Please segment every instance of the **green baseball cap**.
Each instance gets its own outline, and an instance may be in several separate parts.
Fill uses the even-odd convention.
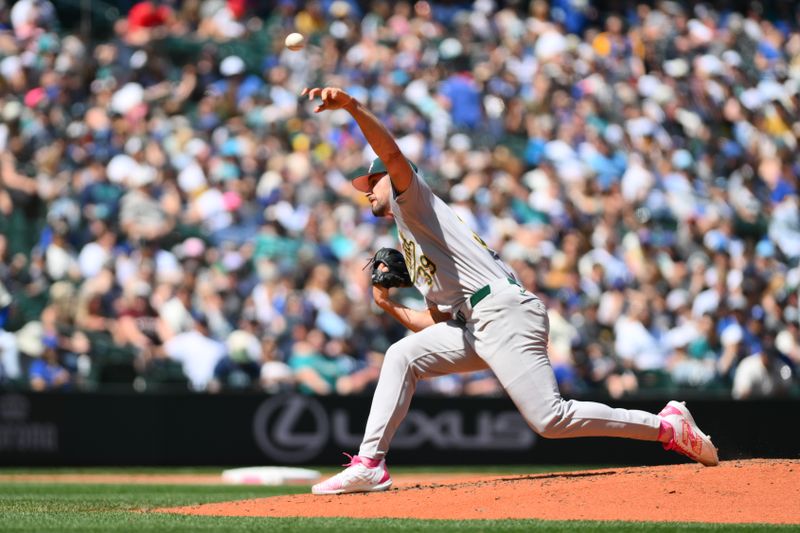
[[[357,176],[352,179],[352,183],[355,188],[360,191],[365,192],[369,192],[369,179],[373,176],[378,174],[389,173],[383,161],[377,156],[372,162],[366,172],[366,174],[362,174]],[[414,163],[407,159],[406,159],[409,164],[415,173],[418,172],[418,168]]]

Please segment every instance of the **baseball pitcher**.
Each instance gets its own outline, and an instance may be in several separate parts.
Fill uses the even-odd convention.
[[[407,413],[418,379],[445,374],[491,369],[532,429],[544,438],[558,438],[603,436],[658,441],[668,450],[675,450],[709,467],[718,464],[717,451],[710,439],[699,429],[683,402],[670,401],[658,415],[642,411],[612,408],[600,403],[562,399],[547,354],[549,323],[543,301],[520,286],[513,270],[457,217],[456,213],[431,191],[414,166],[405,158],[391,134],[365,106],[339,88],[305,88],[301,95],[320,102],[314,112],[341,109],[349,111],[377,155],[367,174],[353,180],[354,187],[365,194],[376,217],[392,216],[397,225],[408,282],[422,293],[429,307],[423,311],[410,309],[392,301],[379,273],[390,271],[394,262],[390,257],[375,258],[373,277],[373,294],[376,304],[415,333],[393,344],[386,353],[360,449],[344,471],[312,487],[313,494],[332,494],[389,490],[392,482],[385,461],[393,435]]]

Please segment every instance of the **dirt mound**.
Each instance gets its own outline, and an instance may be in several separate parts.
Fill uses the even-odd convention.
[[[415,482],[397,483],[396,488],[384,493],[329,496],[296,495],[162,509],[157,512],[222,516],[324,517],[450,519],[516,519],[601,520],[800,524],[800,460],[749,460],[723,462],[718,467],[708,468],[693,464],[655,467],[621,468],[580,472],[495,477],[476,480],[425,481],[421,475]]]

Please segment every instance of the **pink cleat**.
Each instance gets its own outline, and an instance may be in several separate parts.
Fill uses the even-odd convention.
[[[312,493],[316,495],[325,495],[360,492],[376,492],[388,490],[392,486],[392,481],[383,458],[375,467],[368,466],[373,460],[357,456],[346,455],[350,458],[350,462],[344,465],[346,469],[332,477],[312,487]]]
[[[716,466],[719,462],[716,448],[709,437],[702,432],[696,424],[691,414],[685,406],[684,402],[670,401],[658,415],[673,428],[673,435],[671,441],[663,444],[664,450],[674,450],[706,466]]]

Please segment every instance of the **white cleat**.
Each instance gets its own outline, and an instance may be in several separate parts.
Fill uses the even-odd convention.
[[[670,442],[663,444],[664,449],[676,451],[706,466],[715,466],[719,463],[717,451],[709,436],[703,433],[696,424],[691,414],[685,406],[684,402],[670,401],[658,415],[673,427],[673,436]]]
[[[354,456],[350,456],[350,462],[346,466],[345,470],[326,480],[317,484],[312,487],[312,494],[319,495],[328,495],[361,492],[376,492],[388,490],[393,485],[384,458],[376,467],[370,467],[365,464],[365,459],[358,455]]]

